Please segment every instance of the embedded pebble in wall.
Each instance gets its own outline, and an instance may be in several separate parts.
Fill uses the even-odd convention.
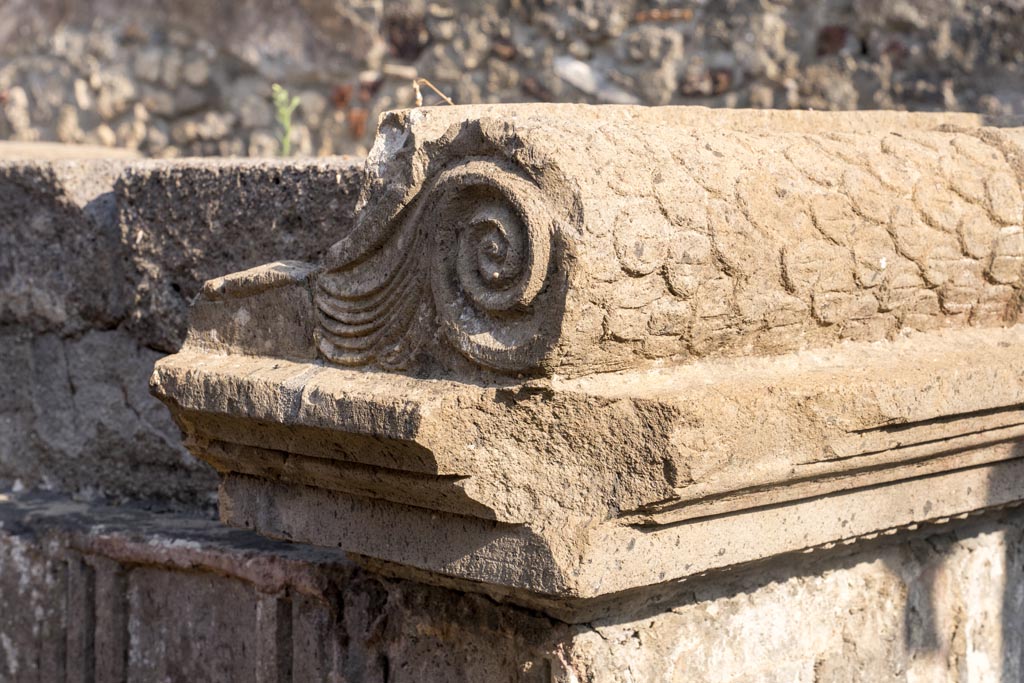
[[[194,86],[202,86],[208,81],[210,73],[210,65],[205,59],[198,57],[189,61],[184,65],[182,73],[185,82]]]

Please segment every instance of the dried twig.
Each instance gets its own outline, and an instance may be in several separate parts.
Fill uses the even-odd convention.
[[[416,107],[420,107],[423,106],[423,97],[420,89],[420,85],[424,85],[430,88],[448,104],[454,106],[454,102],[427,79],[425,78],[413,79],[412,84],[415,94],[415,99]]]

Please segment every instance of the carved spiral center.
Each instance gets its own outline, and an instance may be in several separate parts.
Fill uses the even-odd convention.
[[[485,218],[479,222],[472,225],[472,229],[481,246],[478,261],[478,273],[483,280],[493,287],[500,287],[508,283],[508,273],[506,269],[509,264],[510,248],[507,235],[501,223],[493,219]],[[511,253],[512,259],[519,255],[514,249]]]
[[[484,205],[471,218],[458,235],[457,269],[459,282],[467,296],[477,309],[491,312],[508,310],[514,307],[526,305],[531,294],[528,287],[521,286],[524,277],[530,278],[531,249],[526,228],[519,217],[506,207],[498,205]]]

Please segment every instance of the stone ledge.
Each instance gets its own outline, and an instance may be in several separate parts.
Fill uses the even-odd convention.
[[[230,468],[256,464],[271,471],[273,450],[309,459],[312,473],[303,481],[303,459],[288,460],[288,475],[310,484],[324,475],[313,460],[342,468],[346,462],[382,468],[381,476],[432,475],[455,477],[450,484],[470,494],[498,521],[519,522],[505,486],[489,495],[485,480],[497,476],[505,462],[533,459],[546,465],[536,473],[521,472],[519,486],[557,503],[558,509],[635,519],[638,524],[659,524],[828,493],[850,486],[872,485],[1013,456],[1021,432],[1024,389],[1018,380],[1024,369],[1018,349],[1024,338],[1016,328],[916,334],[889,344],[846,344],[827,351],[809,351],[777,357],[708,362],[670,368],[504,386],[375,374],[280,358],[187,350],[160,363],[153,377],[153,390],[171,401],[195,448],[238,446],[266,449],[265,459],[247,451],[203,453]],[[547,472],[557,467],[568,478],[591,481],[588,489],[570,492],[546,482]],[[564,449],[584,429],[599,445],[576,444],[572,459]],[[599,488],[604,464],[615,474],[607,489]],[[622,479],[622,471],[632,471],[637,483]],[[555,442],[542,444],[540,433],[548,433]],[[288,425],[287,433],[275,432],[275,424]]]
[[[362,570],[334,551],[277,542],[219,524],[214,520],[137,508],[85,504],[50,494],[0,492],[0,588],[5,602],[0,614],[0,678],[6,681],[97,680],[250,680],[283,683],[287,681],[492,680],[508,672],[507,659],[518,656],[542,669],[557,646],[571,643],[571,633],[566,625],[512,606],[498,605],[486,598],[382,577]],[[414,666],[411,679],[388,674],[389,657],[395,668]],[[461,633],[455,647],[445,633]]]

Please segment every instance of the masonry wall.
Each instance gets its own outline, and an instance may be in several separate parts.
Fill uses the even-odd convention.
[[[272,155],[279,151],[269,86],[278,81],[300,97],[292,146],[301,156],[366,152],[379,112],[414,104],[413,77],[427,77],[458,103],[570,101],[778,108],[960,110],[996,115],[1024,114],[1021,71],[1024,66],[1024,8],[1020,1],[882,0],[671,2],[664,0],[454,0],[445,2],[360,0],[350,2],[253,0],[210,2],[203,0],[8,0],[0,6],[0,139],[82,142],[132,148],[152,156],[219,155]],[[426,103],[440,101],[427,91]]]
[[[328,552],[268,541],[187,516],[82,504],[40,494],[4,494],[0,506],[0,680],[48,683],[55,681],[332,681],[410,683],[461,681],[578,682],[582,681],[793,682],[877,681],[1019,681],[1024,670],[1024,514],[1018,511],[991,514],[895,539],[886,538],[833,553],[782,558],[768,564],[679,587],[657,604],[635,606],[622,617],[569,625],[474,594],[375,576]]]
[[[150,504],[212,509],[217,479],[182,448],[179,433],[162,404],[148,394],[148,380],[155,359],[178,348],[183,339],[188,304],[206,279],[283,257],[315,259],[350,224],[361,167],[352,159],[334,158],[317,162],[119,162],[110,160],[0,163],[0,365],[0,481],[14,488],[45,488],[89,499],[146,500]],[[0,157],[17,151],[0,145]]]

